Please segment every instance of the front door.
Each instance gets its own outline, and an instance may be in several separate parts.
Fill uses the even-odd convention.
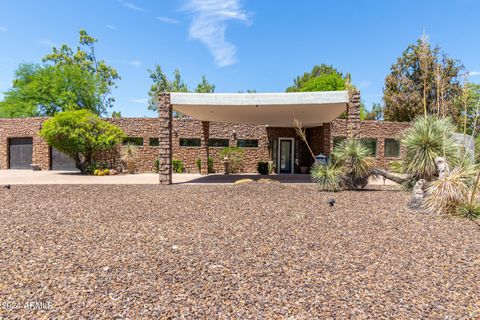
[[[278,159],[279,163],[278,167],[279,169],[279,173],[293,173],[293,139],[284,139],[280,138],[279,141],[279,155]]]

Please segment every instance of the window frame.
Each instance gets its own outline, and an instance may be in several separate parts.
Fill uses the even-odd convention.
[[[149,139],[149,146],[152,147],[159,147],[160,143],[160,139],[159,138],[151,137]],[[157,142],[155,143],[157,144],[152,144],[152,140]]]
[[[133,136],[129,136],[125,138],[124,138],[122,142],[123,147],[124,146],[128,144],[131,144],[136,147],[143,147],[144,145],[144,139],[143,137]],[[141,144],[136,142],[140,142],[141,140]]]
[[[384,157],[387,158],[399,158],[401,154],[401,147],[400,140],[393,138],[385,138],[384,141]],[[397,147],[397,151],[396,155],[387,155],[387,141],[392,141],[396,143]]]
[[[224,148],[229,147],[230,143],[230,140],[225,138],[209,138],[208,141],[208,147],[211,148]],[[221,142],[219,141],[225,142],[226,140],[227,144],[225,145],[212,145],[211,143],[212,141],[216,141]]]
[[[259,139],[237,139],[237,147],[248,148],[258,148],[259,146]],[[252,144],[254,145],[240,145],[239,141],[248,142],[256,142]]]
[[[182,147],[190,147],[197,148],[201,146],[201,140],[200,138],[186,137],[184,138],[179,138],[179,146]],[[185,141],[198,141],[198,145],[182,145],[182,140]]]

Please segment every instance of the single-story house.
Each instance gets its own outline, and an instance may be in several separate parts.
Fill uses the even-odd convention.
[[[171,183],[172,159],[182,160],[186,172],[198,172],[197,159],[201,160],[201,174],[207,174],[208,157],[213,159],[215,172],[222,172],[224,167],[218,153],[226,146],[242,146],[245,151],[241,170],[245,172],[256,172],[258,161],[272,161],[275,173],[300,173],[300,168],[311,166],[313,160],[305,144],[296,134],[294,121],[298,119],[306,130],[307,138],[314,154],[329,155],[336,143],[347,137],[362,138],[369,145],[377,166],[387,167],[389,162],[400,159],[403,153],[400,140],[403,131],[408,127],[410,123],[360,120],[360,96],[358,92],[337,91],[331,92],[287,93],[164,93],[158,95],[158,118],[110,118],[106,120],[120,127],[129,137],[126,141],[137,145],[137,167],[140,172],[151,172],[155,161],[159,159],[160,183]],[[49,146],[38,134],[42,124],[47,118],[16,118],[12,119],[0,119],[0,169],[29,169],[32,163],[38,164],[42,170],[68,170],[74,167],[72,160]],[[103,159],[113,167],[119,163],[118,154],[110,153]],[[174,112],[185,115],[181,117],[173,117]],[[338,117],[343,114],[347,114],[345,120]]]

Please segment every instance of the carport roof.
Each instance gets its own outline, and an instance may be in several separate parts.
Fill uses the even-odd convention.
[[[170,101],[174,110],[190,116],[195,119],[203,121],[265,125],[275,127],[292,127],[295,119],[301,120],[303,127],[312,127],[331,122],[346,110],[349,99],[347,91],[330,91],[325,92],[277,93],[171,93]]]

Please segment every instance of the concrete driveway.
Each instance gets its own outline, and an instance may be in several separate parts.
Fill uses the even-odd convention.
[[[90,175],[83,175],[77,172],[55,171],[6,170],[0,170],[0,185],[31,184],[117,184],[158,184],[158,174],[152,173],[130,174],[102,177]],[[285,174],[264,176],[256,174],[237,174],[233,175],[213,174],[207,176],[203,176],[199,174],[173,174],[172,180],[174,184],[232,184],[237,180],[246,178],[256,180],[263,178],[267,178],[284,183],[295,184],[311,184],[310,175],[294,174]],[[382,178],[377,179],[371,178],[370,184],[379,185],[395,185],[392,181],[387,180],[384,182]]]

